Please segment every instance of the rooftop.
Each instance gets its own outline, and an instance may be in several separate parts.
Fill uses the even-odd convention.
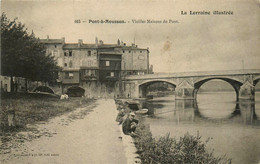
[[[64,40],[62,39],[40,39],[41,42],[47,44],[60,44],[64,43]]]
[[[65,44],[64,44],[63,48],[66,49],[71,49],[86,48],[97,48],[95,44],[80,44],[80,48],[78,43],[67,43]]]
[[[118,42],[117,44],[104,44],[102,40],[101,39],[98,43],[97,39],[95,44],[85,44],[84,45],[83,40],[79,39],[78,42],[79,43],[65,43],[65,38],[57,39],[49,39],[48,35],[47,38],[48,39],[40,39],[41,42],[45,44],[64,44],[63,47],[65,49],[82,49],[87,48],[85,49],[91,48],[108,49],[110,48],[114,50],[118,50],[118,51],[123,49],[124,50],[148,50],[148,48],[138,48],[138,46],[134,44],[127,46],[126,43],[120,42],[122,43]]]

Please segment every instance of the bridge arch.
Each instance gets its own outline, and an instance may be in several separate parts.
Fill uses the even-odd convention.
[[[205,83],[211,80],[222,80],[230,84],[234,89],[236,93],[236,99],[238,102],[239,96],[239,90],[241,85],[242,87],[243,83],[241,80],[233,79],[234,78],[221,77],[209,77],[207,78],[203,78],[199,80],[194,83],[194,96],[196,99],[198,91],[201,86]]]
[[[139,93],[139,97],[146,97],[148,85],[149,86],[152,84],[162,82],[169,84],[171,84],[175,89],[177,84],[174,82],[170,80],[167,80],[161,79],[159,80],[148,80],[144,82],[142,82],[142,83],[138,85]]]
[[[45,86],[40,86],[36,87],[34,90],[33,88],[33,92],[45,92],[54,94],[55,93],[53,89],[49,87]]]
[[[253,82],[254,87],[260,80],[260,76],[255,76],[257,77],[254,77]]]
[[[67,89],[65,92],[69,97],[81,97],[85,95],[85,89],[81,87],[77,86],[72,86],[68,88]]]
[[[206,77],[200,78],[194,81],[194,84],[198,83],[202,81],[216,79],[226,80],[233,81],[237,83],[239,83],[243,84],[244,81],[241,79],[240,79],[233,77],[219,76],[209,76],[211,77]]]

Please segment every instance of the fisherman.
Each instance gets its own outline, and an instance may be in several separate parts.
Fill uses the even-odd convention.
[[[136,113],[132,112],[130,113],[129,113],[127,118],[124,121],[122,125],[123,133],[126,135],[136,136],[135,132],[138,122],[137,118],[136,120],[135,118],[135,114]]]
[[[116,121],[119,122],[119,125],[123,123],[124,119],[124,117],[126,114],[126,112],[124,108],[121,109],[119,106],[120,109],[117,116]]]

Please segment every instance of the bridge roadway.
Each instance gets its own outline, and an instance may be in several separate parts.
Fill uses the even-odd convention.
[[[250,100],[254,100],[255,90],[255,86],[260,79],[260,69],[246,69],[244,70],[231,70],[215,71],[193,72],[168,73],[159,73],[140,75],[133,75],[127,76],[122,79],[121,91],[124,97],[137,98],[141,98],[146,97],[146,91],[148,86],[153,83],[158,82],[166,82],[171,84],[175,86],[175,95],[176,99],[196,99],[196,96],[199,89],[204,83],[210,80],[217,79],[223,80],[229,83],[234,89],[236,93],[237,97],[237,101],[241,99]]]

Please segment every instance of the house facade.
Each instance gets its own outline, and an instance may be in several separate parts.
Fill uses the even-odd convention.
[[[104,44],[103,41],[96,39],[95,44],[87,44],[83,43],[83,40],[79,39],[77,43],[65,43],[65,38],[57,39],[50,39],[48,36],[47,39],[41,39],[41,42],[45,44],[46,48],[46,54],[50,54],[54,56],[58,65],[63,69],[59,74],[59,79],[56,80],[61,87],[62,93],[67,93],[69,87],[79,87],[85,90],[85,95],[94,97],[106,94],[110,96],[117,94],[120,89],[120,79],[127,75],[140,75],[149,73],[149,49],[139,48],[134,44],[128,46],[124,43],[119,41],[115,44]]]
[[[131,75],[137,75],[148,74],[149,72],[149,49],[140,48],[139,49],[137,45],[133,44],[131,46],[127,46],[123,44],[125,43],[121,43],[119,47],[116,49],[119,50],[121,52],[122,56],[121,70],[122,76]]]

